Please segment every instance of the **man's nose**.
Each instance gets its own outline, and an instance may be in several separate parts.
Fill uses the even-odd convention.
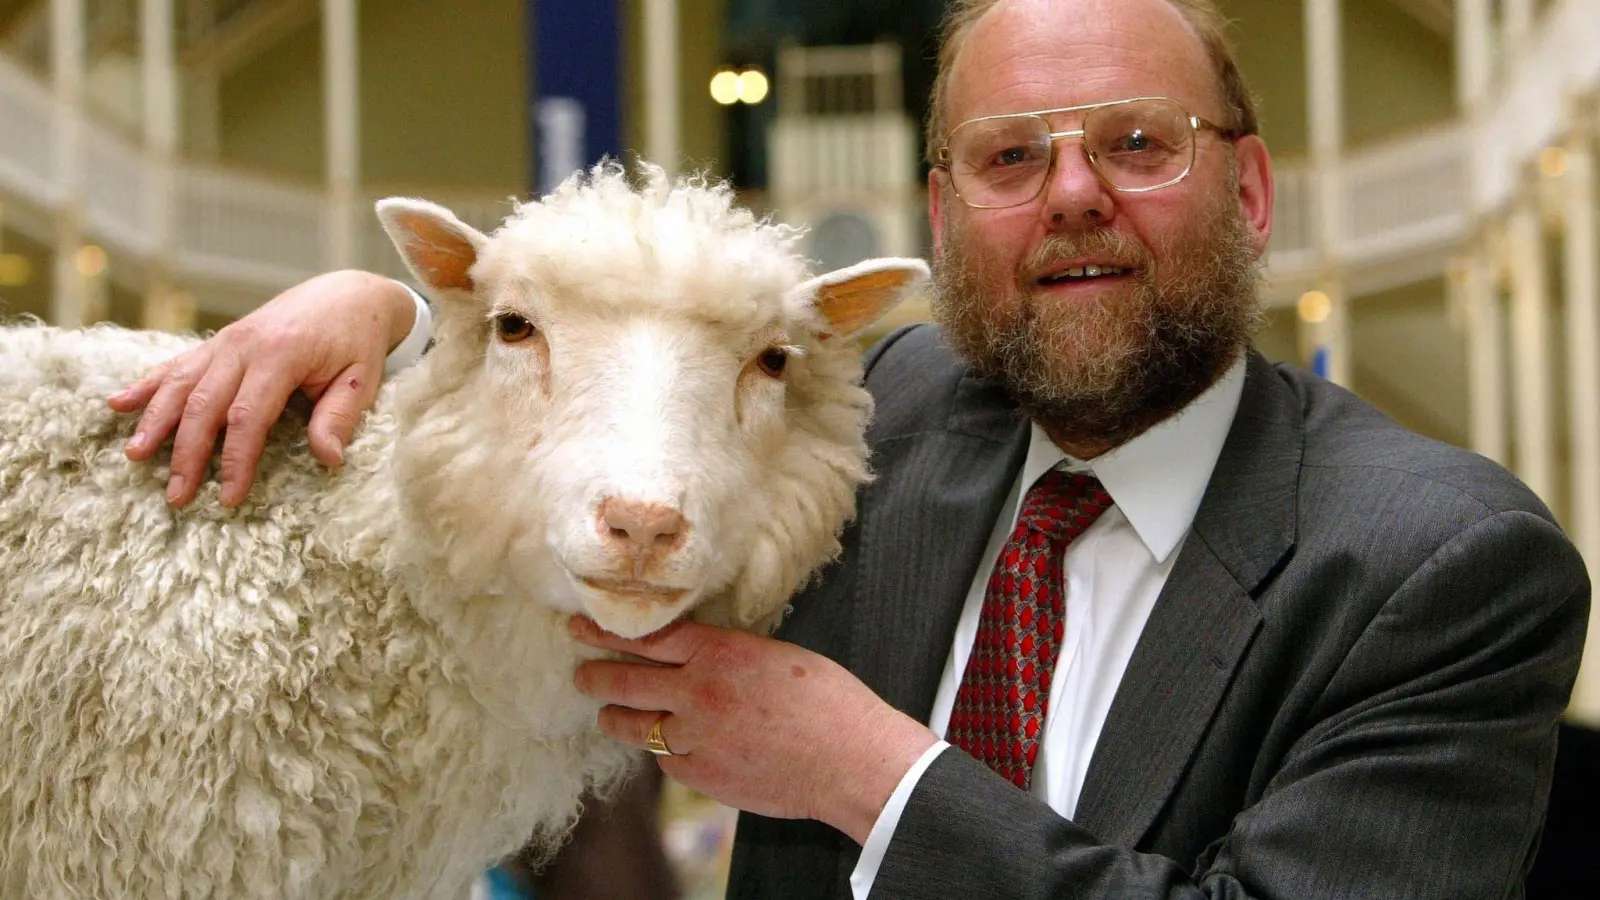
[[[1080,140],[1070,138],[1057,141],[1052,149],[1055,155],[1043,192],[1043,214],[1047,222],[1068,225],[1080,225],[1087,222],[1099,225],[1108,222],[1115,214],[1114,192],[1103,182],[1089,162]]]

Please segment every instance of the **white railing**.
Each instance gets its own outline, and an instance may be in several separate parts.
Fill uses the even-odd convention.
[[[1370,264],[1464,242],[1471,228],[1471,199],[1467,163],[1468,146],[1464,128],[1453,126],[1431,133],[1426,133],[1348,156],[1342,168],[1342,221],[1338,244],[1341,260],[1358,265]]]
[[[1302,162],[1277,166],[1274,170],[1275,191],[1273,227],[1268,257],[1268,269],[1274,279],[1296,276],[1310,269],[1317,255],[1312,215],[1315,184],[1310,171]]]
[[[85,120],[80,123],[79,171],[83,180],[83,205],[87,229],[110,245],[139,256],[147,256],[159,250],[157,234],[150,219],[152,184],[156,179],[156,168],[148,164],[143,154],[118,135],[95,123]]]
[[[235,172],[191,166],[180,168],[175,178],[174,240],[178,267],[211,280],[237,281],[266,290],[281,289],[328,268],[329,237],[328,208],[322,192],[306,187],[290,186]]]
[[[56,180],[54,116],[56,105],[49,91],[35,79],[7,60],[0,58],[0,186],[17,195],[39,199],[41,205],[54,205]]]
[[[778,117],[770,133],[769,144],[772,158],[770,190],[775,198],[794,198],[833,193],[846,194],[880,191],[888,184],[907,194],[918,189],[915,126],[902,111],[889,113],[819,117]]]

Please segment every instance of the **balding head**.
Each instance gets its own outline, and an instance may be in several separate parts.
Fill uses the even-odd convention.
[[[1218,124],[1236,135],[1253,135],[1259,131],[1254,101],[1238,67],[1226,35],[1226,21],[1214,0],[1143,0],[1165,5],[1177,11],[1180,17],[1173,20],[1179,27],[1187,26],[1188,37],[1198,43],[1214,80],[1215,94],[1223,116]],[[955,123],[949,117],[952,77],[970,35],[979,22],[999,7],[1027,5],[1028,0],[952,0],[942,29],[938,68],[929,105],[925,146],[930,162],[936,162],[933,155]],[[1133,19],[1147,18],[1147,12],[1133,8],[1140,5],[1139,0],[1115,0],[1110,4],[1098,4],[1090,0],[1049,0],[1050,12],[1069,15],[1074,7],[1081,8],[1085,16],[1098,14],[1089,8],[1100,5],[1114,6],[1117,12]]]

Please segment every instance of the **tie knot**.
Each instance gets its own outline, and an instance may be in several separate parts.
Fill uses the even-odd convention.
[[[1052,543],[1064,543],[1072,541],[1091,525],[1114,502],[1096,477],[1082,473],[1071,473],[1055,468],[1038,479],[1024,496],[1018,524],[1043,532]]]

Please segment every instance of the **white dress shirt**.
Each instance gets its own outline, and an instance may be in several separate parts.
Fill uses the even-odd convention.
[[[1063,563],[1067,609],[1064,640],[1058,651],[1041,745],[1031,783],[1031,792],[1063,817],[1072,817],[1099,734],[1132,653],[1190,528],[1237,410],[1245,379],[1245,361],[1242,355],[1221,379],[1182,411],[1089,463],[1068,458],[1037,425],[1033,426],[1026,460],[994,525],[983,558],[967,594],[928,723],[941,736],[946,731],[960,681],[975,639],[989,574],[1013,528],[1022,497],[1040,476],[1055,467],[1094,473],[1115,503],[1066,548]],[[904,776],[874,825],[850,880],[855,900],[866,899],[913,789],[934,758],[952,746],[942,740],[927,750]],[[419,315],[411,335],[387,359],[386,372],[395,371],[419,359],[431,325],[419,296]]]
[[[1031,782],[1031,793],[1064,817],[1072,817],[1099,734],[1132,653],[1187,535],[1237,410],[1244,382],[1245,362],[1242,355],[1222,378],[1186,408],[1122,446],[1088,463],[1066,457],[1038,425],[1033,426],[1026,460],[995,523],[981,563],[967,595],[927,724],[940,736],[946,732],[958,687],[975,639],[989,575],[1014,526],[1022,497],[1039,477],[1055,467],[1095,474],[1115,503],[1066,548],[1063,561],[1066,601],[1065,635],[1058,652],[1040,747]],[[900,781],[874,825],[850,880],[855,900],[866,899],[911,793],[928,766],[951,745],[942,740],[924,753]]]
[[[413,300],[415,308],[414,323],[405,339],[389,353],[385,360],[384,377],[390,377],[420,360],[431,337],[432,327],[431,307],[419,292],[403,282],[397,282],[408,291]]]

